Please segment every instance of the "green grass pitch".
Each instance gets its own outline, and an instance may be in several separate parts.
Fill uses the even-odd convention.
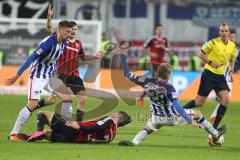
[[[124,110],[129,112],[132,116],[133,122],[125,127],[119,128],[115,140],[109,144],[75,144],[53,143],[46,141],[32,143],[24,142],[12,142],[6,139],[13,126],[16,118],[21,108],[25,105],[27,97],[25,96],[20,96],[0,95],[0,160],[73,160],[77,159],[88,160],[94,159],[99,160],[240,160],[240,103],[230,103],[225,117],[224,118],[222,123],[226,124],[228,128],[225,138],[224,146],[215,148],[208,146],[207,139],[207,134],[205,131],[189,126],[164,127],[151,135],[141,144],[139,146],[131,147],[118,146],[118,140],[127,139],[131,140],[139,130],[145,127],[149,111],[148,101],[142,109],[136,106],[128,106],[127,104],[120,100],[118,106],[115,110]],[[34,112],[26,125],[22,128],[21,132],[32,133],[36,130],[36,116],[37,112]],[[207,118],[213,110],[216,102],[208,102],[201,110]],[[92,99],[88,99],[86,106],[87,110],[99,104],[99,100]],[[53,110],[53,106],[47,107],[41,110]]]

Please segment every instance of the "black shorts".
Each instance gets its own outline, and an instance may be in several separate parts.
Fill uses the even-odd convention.
[[[58,114],[54,114],[52,119],[50,129],[51,127],[52,131],[51,140],[57,142],[73,142],[73,138],[77,135],[79,134],[79,130],[73,128],[65,125],[66,121],[62,116]]]
[[[230,91],[230,90],[228,86],[226,79],[224,75],[220,75],[213,73],[210,71],[205,69],[202,74],[201,76],[200,87],[199,85],[198,95],[202,96],[207,97],[211,91],[212,90],[214,90],[218,95],[219,91],[226,90]]]
[[[59,78],[63,81],[65,85],[71,89],[75,96],[78,92],[79,92],[83,90],[85,90],[84,83],[83,85],[83,81],[80,77],[72,76],[59,75]]]

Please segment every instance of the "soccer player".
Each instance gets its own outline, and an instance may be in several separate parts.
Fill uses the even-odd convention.
[[[229,76],[230,75],[229,72],[230,72],[229,65],[226,69],[225,74],[224,73],[229,89],[230,89],[229,94],[229,96],[231,96],[232,88],[232,82]],[[215,109],[211,115],[210,117],[210,121],[213,122],[214,122],[216,117],[218,108],[219,108],[220,104],[218,103],[215,108]],[[234,30],[230,30],[229,39],[231,41],[235,43],[236,39],[236,32]],[[218,99],[218,96],[214,93],[212,97],[208,97],[210,98],[218,101],[219,97]],[[211,93],[210,94],[211,96]]]
[[[151,37],[144,43],[143,50],[144,53],[149,53],[150,55],[150,67],[151,73],[154,77],[154,73],[157,69],[159,64],[164,63],[164,58],[165,52],[170,52],[171,49],[167,39],[166,37],[162,37],[163,30],[163,26],[161,24],[157,24],[154,29],[155,31],[155,35]],[[145,97],[146,93],[144,92],[138,100],[137,99],[138,105],[143,106],[144,102],[143,98]],[[148,50],[149,48],[149,52]]]
[[[229,40],[229,25],[226,23],[222,23],[219,28],[219,37],[215,38],[211,40],[205,45],[201,48],[200,58],[206,63],[203,71],[201,76],[201,80],[199,88],[197,97],[193,100],[192,100],[183,107],[187,109],[203,106],[211,90],[214,90],[219,97],[219,102],[220,104],[217,113],[216,118],[213,124],[214,127],[217,128],[225,113],[229,102],[229,92],[230,90],[225,77],[224,74],[226,70],[227,66],[229,66],[229,77],[230,81],[233,81],[233,76],[234,60],[237,54],[237,49],[234,43]]]
[[[59,57],[63,54],[66,47],[66,40],[70,35],[72,31],[72,26],[70,26],[69,22],[65,20],[59,22],[57,32],[57,34],[48,36],[41,41],[37,49],[27,59],[21,66],[17,72],[15,76],[6,80],[5,83],[7,85],[12,85],[31,64],[28,87],[28,100],[27,104],[20,112],[16,121],[13,129],[10,134],[9,139],[15,141],[19,140],[18,134],[21,127],[24,125],[31,115],[32,111],[36,108],[40,98],[41,91],[45,86],[51,93],[52,91],[62,99],[62,104],[63,108],[68,108],[71,104],[71,98],[69,95],[72,93],[66,89],[62,92],[61,86],[64,86],[59,79],[54,78],[56,71],[56,62]]]
[[[172,85],[168,83],[172,70],[171,65],[167,63],[160,64],[156,72],[156,78],[147,78],[144,76],[139,76],[135,74],[130,72],[127,63],[127,56],[123,52],[121,55],[121,60],[122,66],[124,70],[124,76],[138,85],[142,86],[146,92],[147,96],[149,97],[150,101],[151,114],[149,119],[145,128],[138,133],[132,141],[120,141],[119,145],[137,145],[141,143],[146,137],[154,131],[156,131],[160,128],[164,126],[172,126],[182,124],[190,124],[194,126],[203,128],[217,140],[223,135],[226,129],[224,125],[219,131],[214,128],[213,127],[210,122],[207,121],[201,113],[200,111],[190,110],[184,110],[180,104],[178,100],[176,90]],[[193,121],[196,120],[197,122]]]
[[[83,81],[80,77],[78,69],[79,65],[78,59],[81,58],[81,60],[86,61],[98,59],[102,59],[104,55],[104,53],[103,52],[99,52],[95,55],[85,55],[83,50],[82,43],[74,37],[77,35],[77,29],[78,31],[77,24],[73,21],[69,21],[72,26],[72,31],[67,42],[67,46],[64,54],[59,57],[57,64],[57,70],[58,76],[65,84],[68,87],[72,90],[73,94],[77,96],[78,100],[78,104],[77,115],[78,121],[81,121],[83,116],[84,112],[85,97],[83,96],[85,89],[83,82]],[[40,108],[44,106],[54,104],[56,101],[56,97],[54,94],[49,97],[45,99],[41,99],[38,104],[37,108]],[[47,26],[47,30],[50,35],[55,33],[52,26],[51,22],[51,18],[53,14],[53,11],[50,4],[48,9]]]
[[[122,127],[131,122],[131,117],[127,113],[122,111],[114,113],[109,116],[104,117],[96,119],[92,121],[85,122],[71,121],[67,121],[60,115],[47,111],[40,111],[37,116],[37,132],[29,137],[28,141],[32,142],[33,141],[45,139],[55,142],[62,142],[85,143],[109,143],[115,138],[118,127]],[[49,131],[44,131],[44,125],[46,124],[52,129]]]

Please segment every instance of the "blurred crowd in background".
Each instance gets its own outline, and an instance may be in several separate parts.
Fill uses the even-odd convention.
[[[211,39],[218,36],[218,27],[220,23],[225,22],[229,23],[231,27],[236,33],[240,33],[240,2],[232,0],[204,0],[200,1],[194,0],[90,0],[20,0],[14,0],[12,1],[4,0],[0,2],[0,17],[7,18],[31,18],[46,19],[47,15],[47,8],[50,2],[54,7],[54,19],[94,20],[102,20],[102,33],[101,50],[105,51],[106,55],[102,63],[103,68],[119,68],[120,64],[117,55],[108,50],[108,45],[113,43],[117,44],[123,41],[131,42],[131,47],[129,51],[129,65],[134,69],[148,69],[148,65],[150,58],[148,53],[143,51],[143,45],[149,37],[154,36],[154,26],[157,24],[162,24],[164,28],[162,37],[166,37],[171,47],[171,52],[165,53],[164,60],[172,64],[175,71],[200,71],[204,65],[198,57],[202,44]],[[0,22],[0,65],[19,65],[29,56],[36,47],[38,41],[47,35],[45,29],[40,29],[39,31],[30,33],[22,28],[15,30],[8,29],[2,24],[5,22]],[[237,35],[236,44],[239,45],[240,39]],[[239,65],[239,60],[235,62]]]

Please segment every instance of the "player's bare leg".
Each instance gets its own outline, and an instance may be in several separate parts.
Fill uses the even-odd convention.
[[[80,94],[76,95],[77,99],[78,97],[78,101],[77,116],[77,121],[82,121],[84,113],[84,107],[86,103],[86,97]]]
[[[194,100],[192,100],[189,102],[184,106],[182,107],[186,109],[191,109],[197,107],[202,107],[205,103],[207,99],[207,97],[198,95]]]

